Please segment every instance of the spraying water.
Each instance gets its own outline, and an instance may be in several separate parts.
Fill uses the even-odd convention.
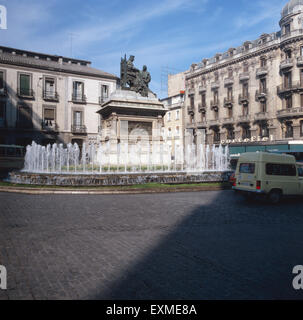
[[[61,144],[46,145],[46,147],[39,145],[34,142],[26,148],[25,165],[23,171],[35,173],[89,174],[122,173],[183,172],[200,173],[214,171],[228,171],[230,159],[228,146],[218,146],[200,145],[190,144],[184,150],[183,146],[176,146],[173,153],[170,145],[165,142],[159,141],[145,143],[140,141],[135,144],[129,144],[128,142],[112,145],[108,142],[104,144],[97,145],[93,144],[87,145],[84,143],[81,151],[77,144],[68,144],[66,148]]]

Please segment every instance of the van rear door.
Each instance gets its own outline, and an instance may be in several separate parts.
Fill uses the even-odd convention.
[[[244,163],[240,163],[239,166],[239,172],[237,184],[241,189],[250,190],[255,190],[256,188],[256,179],[258,167],[256,162],[246,162]]]

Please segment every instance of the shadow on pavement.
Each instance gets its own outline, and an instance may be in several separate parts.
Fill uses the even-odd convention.
[[[294,265],[303,264],[303,203],[302,199],[283,200],[280,205],[272,206],[263,202],[246,202],[240,196],[236,196],[231,190],[220,193],[209,205],[203,205],[196,207],[188,217],[166,235],[163,240],[139,261],[134,261],[134,265],[126,270],[119,280],[115,282],[107,292],[100,292],[90,297],[94,299],[120,299],[124,300],[139,299],[154,299],[158,300],[177,299],[303,299],[303,293],[296,291],[291,287],[294,276],[292,272]]]

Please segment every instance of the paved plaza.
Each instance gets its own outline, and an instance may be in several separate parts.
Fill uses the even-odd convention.
[[[35,196],[0,193],[0,265],[6,266],[8,274],[8,291],[0,291],[0,299],[274,299],[303,298],[303,291],[295,291],[292,287],[292,271],[294,266],[303,264],[303,200],[284,200],[278,207],[263,203],[247,203],[230,191],[214,192],[182,193],[171,194],[86,196],[82,195],[47,195]]]

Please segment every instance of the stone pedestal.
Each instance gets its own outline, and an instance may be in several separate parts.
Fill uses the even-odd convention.
[[[153,163],[160,164],[167,161],[163,154],[164,153],[161,149],[163,138],[162,134],[163,122],[163,118],[168,110],[164,108],[163,104],[158,100],[154,94],[150,93],[148,97],[143,97],[135,92],[127,90],[118,90],[111,95],[110,100],[103,104],[98,112],[101,116],[102,127],[101,136],[101,143],[109,145],[110,163],[117,165],[127,162],[145,165],[150,162],[151,152],[154,151]],[[121,159],[118,155],[122,153],[127,154],[127,159]],[[135,159],[138,149],[140,149],[140,158]],[[128,148],[128,152],[121,152]]]

